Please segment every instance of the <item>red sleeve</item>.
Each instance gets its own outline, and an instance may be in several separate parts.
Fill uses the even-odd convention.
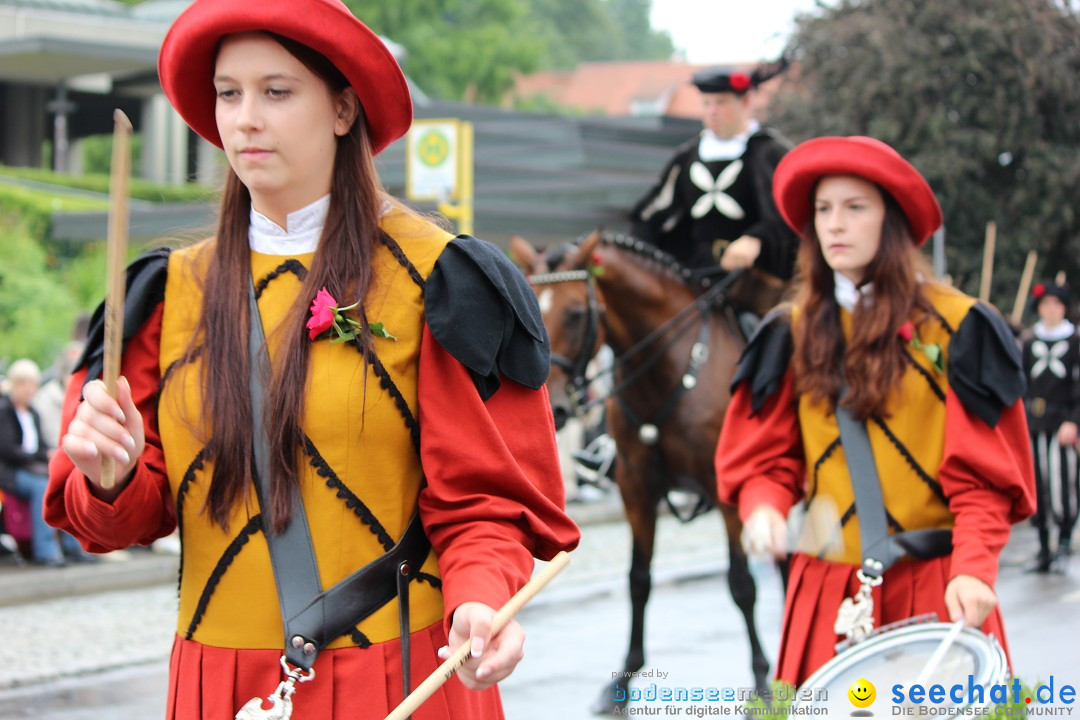
[[[1035,508],[1034,468],[1023,401],[1018,401],[1003,412],[999,421],[994,427],[967,411],[957,396],[950,391],[947,396],[944,458],[939,471],[939,479],[955,520],[951,561],[951,575],[972,575],[993,586],[997,575],[999,554],[1009,538],[1010,526],[1030,516]]]
[[[737,506],[740,516],[744,521],[759,504],[768,503],[785,515],[802,496],[805,462],[798,416],[793,389],[793,372],[789,367],[779,388],[764,403],[758,413],[752,413],[750,383],[744,381],[738,385],[727,410],[721,431],[715,458],[719,497],[722,501]]]
[[[60,447],[50,462],[49,482],[44,503],[44,514],[47,522],[72,534],[90,551],[101,552],[124,548],[134,544],[147,544],[170,533],[176,526],[175,507],[170,491],[156,418],[157,396],[160,382],[159,349],[163,306],[159,305],[136,335],[127,341],[120,370],[131,386],[134,400],[144,420],[146,444],[131,479],[111,504],[92,496],[86,477],[74,465]],[[80,369],[69,382],[61,417],[61,436],[66,432],[79,404],[86,371]]]
[[[555,441],[555,432],[546,387],[535,391],[504,378],[501,387],[486,403],[481,400],[466,368],[441,347],[425,325],[421,346],[418,387],[421,434],[421,457],[427,484],[420,494],[420,509],[425,529],[438,556],[448,628],[454,610],[465,601],[479,601],[497,609],[530,579],[534,557],[547,560],[561,550],[573,550],[581,536],[577,527],[564,512],[564,488]]]

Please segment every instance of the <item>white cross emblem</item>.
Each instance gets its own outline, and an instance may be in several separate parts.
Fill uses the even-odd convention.
[[[1032,353],[1037,360],[1031,371],[1031,377],[1036,378],[1048,369],[1059,378],[1066,378],[1067,371],[1062,359],[1068,351],[1068,340],[1057,341],[1049,348],[1043,340],[1035,340],[1032,345]]]
[[[695,202],[690,213],[693,218],[698,219],[703,218],[714,206],[722,214],[734,220],[742,220],[745,216],[745,212],[737,202],[725,192],[736,180],[743,167],[742,159],[737,159],[722,170],[715,180],[705,165],[700,162],[694,162],[689,169],[689,176],[694,185],[705,193]]]

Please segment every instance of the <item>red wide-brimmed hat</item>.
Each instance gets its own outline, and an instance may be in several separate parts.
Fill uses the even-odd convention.
[[[406,133],[412,121],[412,101],[405,78],[395,58],[380,38],[359,20],[338,0],[197,0],[174,21],[164,40],[158,62],[160,80],[167,97],[182,117],[199,135],[220,148],[222,144],[215,120],[216,95],[213,79],[218,44],[224,36],[243,32],[266,31],[290,38],[326,56],[343,74],[357,93],[368,123],[373,150],[376,154]]]
[[[889,145],[870,137],[852,136],[848,137],[823,137],[810,140],[798,145],[784,156],[775,170],[773,181],[773,194],[783,219],[798,233],[803,234],[812,215],[813,201],[811,195],[818,180],[827,175],[854,175],[878,184],[893,196],[906,215],[915,245],[920,246],[942,225],[943,217],[941,209],[928,183],[916,169]]]

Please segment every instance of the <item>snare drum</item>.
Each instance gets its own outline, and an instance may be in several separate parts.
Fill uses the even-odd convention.
[[[824,717],[867,716],[889,716],[894,706],[892,687],[902,683],[905,697],[952,626],[948,623],[926,622],[893,628],[882,628],[880,632],[844,650],[807,679],[800,689],[795,704],[815,709],[825,707]],[[996,639],[972,628],[963,628],[931,676],[923,685],[927,690],[934,685],[943,685],[946,699],[941,704],[923,700],[922,707],[932,705],[939,715],[948,714],[947,708],[967,707],[968,675],[973,676],[972,684],[983,687],[982,704],[977,699],[973,706],[989,705],[991,685],[1005,683],[1009,676],[1005,653]],[[861,712],[848,697],[848,689],[861,678],[875,685],[876,697],[871,705]],[[963,703],[954,703],[949,696],[950,687],[963,685]]]

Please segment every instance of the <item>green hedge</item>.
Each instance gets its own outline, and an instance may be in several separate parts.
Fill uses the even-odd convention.
[[[133,198],[155,202],[204,202],[216,199],[218,191],[198,184],[176,185],[157,183],[138,178],[130,178],[130,193]],[[109,175],[100,174],[70,175],[37,168],[16,167],[0,165],[0,175],[102,193],[107,195],[109,191]]]
[[[74,322],[83,308],[81,302],[72,295],[62,274],[51,267],[52,259],[35,239],[28,224],[0,215],[0,361],[9,362],[24,357],[32,358],[42,367],[48,367],[55,359],[56,354],[70,338]]]
[[[52,194],[47,192],[0,184],[0,215],[3,219],[3,227],[14,227],[21,224],[30,237],[42,241],[49,237],[51,230],[51,215],[57,212],[108,211],[108,201],[73,196]]]

